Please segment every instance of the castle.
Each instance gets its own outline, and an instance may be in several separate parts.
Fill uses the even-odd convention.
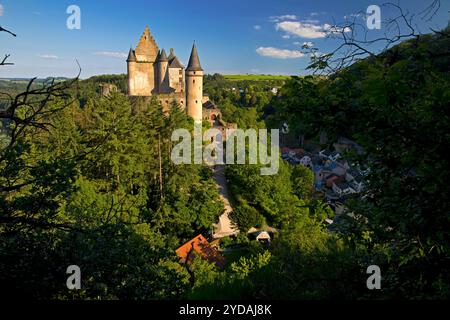
[[[175,54],[173,49],[170,49],[170,53],[168,57],[165,49],[160,50],[148,27],[146,27],[135,50],[131,48],[127,59],[128,79],[128,94],[131,96],[155,96],[161,104],[166,112],[174,101],[184,109],[187,109],[187,113],[197,122],[202,122],[202,113],[203,103],[207,102],[208,98],[203,96],[203,78],[204,72],[200,64],[198,53],[195,43],[193,45],[188,65],[186,70]]]

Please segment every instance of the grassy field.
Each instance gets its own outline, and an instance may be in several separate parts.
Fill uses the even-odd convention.
[[[289,76],[268,75],[256,75],[249,74],[245,75],[224,75],[224,76],[226,80],[235,81],[241,81],[245,80],[254,81],[258,81],[279,80],[287,80],[291,77]]]

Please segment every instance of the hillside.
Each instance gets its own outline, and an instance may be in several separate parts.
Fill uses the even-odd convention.
[[[413,292],[425,297],[448,293],[448,264],[450,253],[449,185],[443,178],[450,173],[446,159],[447,149],[450,144],[448,129],[450,125],[450,28],[440,32],[422,36],[404,42],[374,57],[363,60],[325,79],[310,77],[292,79],[282,88],[280,96],[273,105],[273,112],[267,119],[268,125],[277,127],[284,122],[288,123],[292,134],[296,136],[304,135],[317,141],[320,134],[326,133],[328,141],[320,147],[334,151],[333,143],[341,137],[353,140],[365,150],[363,154],[348,153],[343,156],[355,166],[368,164],[371,173],[364,179],[366,185],[365,192],[359,197],[349,199],[346,203],[347,209],[358,217],[346,232],[354,246],[370,246],[372,256],[385,271],[387,279],[384,283],[393,297],[402,292]],[[438,286],[441,281],[447,285]]]
[[[256,75],[248,74],[244,75],[238,74],[234,75],[230,74],[227,74],[223,75],[226,80],[235,81],[260,81],[275,80],[279,80],[283,81],[284,80],[288,80],[291,76],[270,75]]]

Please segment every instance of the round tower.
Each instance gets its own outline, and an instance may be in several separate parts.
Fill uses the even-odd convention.
[[[202,122],[202,109],[203,87],[203,79],[204,73],[201,67],[196,46],[194,42],[188,66],[186,69],[186,99],[187,111],[188,115],[192,117],[196,123]]]
[[[158,82],[159,92],[162,93],[166,92],[168,90],[168,86],[166,86],[167,81],[166,77],[168,65],[168,59],[165,50],[163,49],[157,60],[158,76]]]
[[[133,96],[131,95],[135,95],[135,81],[134,81],[136,73],[136,67],[137,61],[136,56],[134,51],[131,47],[129,53],[127,60],[127,64],[128,86],[128,95]]]

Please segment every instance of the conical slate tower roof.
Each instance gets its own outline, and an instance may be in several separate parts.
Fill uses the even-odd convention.
[[[176,56],[175,56],[172,60],[169,65],[169,68],[181,68],[181,69],[185,67],[180,63],[180,62]]]
[[[135,62],[137,61],[135,53],[133,49],[131,47],[129,53],[127,60],[127,62]]]
[[[203,69],[201,67],[198,55],[197,49],[195,44],[194,42],[188,65],[186,71],[203,71]]]
[[[162,51],[159,57],[159,61],[168,61],[168,60],[165,50],[166,49],[162,49]]]

